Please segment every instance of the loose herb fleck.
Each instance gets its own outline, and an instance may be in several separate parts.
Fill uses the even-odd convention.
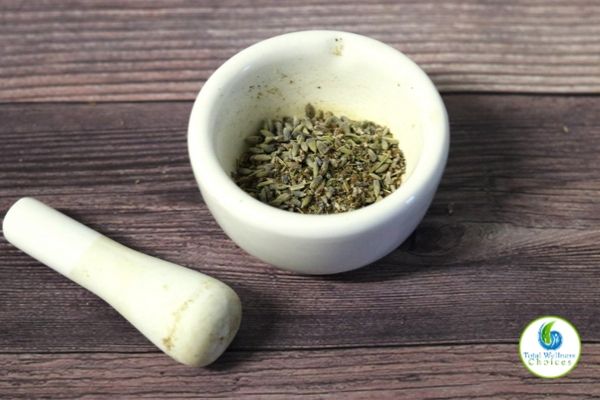
[[[248,149],[238,160],[237,169],[232,175],[236,183],[249,194],[263,202],[285,210],[303,213],[318,214],[336,213],[357,209],[378,201],[391,193],[400,186],[405,169],[405,158],[389,129],[369,121],[353,121],[344,116],[338,117],[329,112],[315,109],[311,104],[306,104],[304,117],[285,117],[279,120],[265,120],[260,130],[255,134],[246,138]]]

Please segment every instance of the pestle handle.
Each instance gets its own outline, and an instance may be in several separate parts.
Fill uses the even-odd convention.
[[[37,260],[68,277],[83,253],[102,235],[95,231],[37,200],[33,198],[24,197],[17,201],[8,211],[3,222],[3,232],[6,239],[12,244]]]

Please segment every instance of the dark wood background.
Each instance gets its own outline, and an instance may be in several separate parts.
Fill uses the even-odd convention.
[[[592,398],[600,395],[600,246],[600,3],[590,0],[339,2],[330,0],[282,1],[164,1],[0,1],[0,209],[3,213],[19,196],[34,196],[131,247],[213,275],[231,285],[243,299],[244,317],[238,336],[224,356],[206,370],[179,366],[161,353],[99,299],[0,240],[0,398],[152,398],[225,397],[278,398],[307,397],[439,399],[496,398]],[[308,277],[279,271],[244,253],[225,236],[207,211],[192,176],[186,149],[187,120],[195,94],[214,69],[233,54],[256,41],[286,32],[312,28],[348,30],[378,38],[408,54],[428,72],[441,91],[450,115],[452,140],[447,170],[429,213],[410,239],[392,254],[365,269],[330,277]],[[581,363],[568,377],[550,381],[532,377],[519,362],[517,347],[519,333],[530,320],[545,313],[565,316],[577,326],[584,342]]]

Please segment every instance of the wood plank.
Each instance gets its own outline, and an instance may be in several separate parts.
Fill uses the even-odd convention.
[[[600,173],[596,165],[600,148],[600,97],[564,97],[481,95],[445,95],[452,123],[452,142],[448,168],[431,210],[411,239],[393,253],[368,268],[332,277],[309,277],[278,271],[242,252],[220,231],[202,202],[188,165],[185,132],[190,103],[56,104],[0,105],[0,136],[3,154],[0,158],[0,210],[6,210],[19,196],[34,195],[131,247],[209,273],[229,283],[240,293],[244,304],[244,321],[233,348],[240,350],[447,343],[514,342],[525,324],[539,314],[559,314],[573,321],[587,342],[600,341],[600,317],[597,301],[600,285],[596,275],[599,263]],[[0,352],[99,351],[127,352],[150,351],[154,348],[100,300],[0,240]]]
[[[0,368],[4,373],[0,378],[0,395],[16,399],[45,398],[234,398],[257,399],[324,398],[365,399],[369,398],[412,399],[471,399],[494,398],[528,400],[549,396],[553,399],[583,399],[598,394],[597,378],[600,373],[600,345],[585,345],[580,363],[569,376],[555,380],[544,380],[530,375],[520,363],[515,345],[448,346],[307,351],[243,352],[228,352],[209,369],[193,369],[175,364],[165,356],[158,354],[50,354],[0,355]]]
[[[439,88],[445,92],[468,91],[591,93],[600,93],[600,4],[591,0],[518,1],[482,2],[475,0],[415,1],[313,0],[300,2],[291,0],[242,2],[238,0],[184,1],[161,0],[152,2],[107,0],[84,2],[65,1],[3,2],[0,6],[0,101],[112,101],[193,99],[201,85],[216,68],[239,50],[263,39],[287,32],[309,29],[332,29],[352,31],[384,41],[409,55],[429,73]]]

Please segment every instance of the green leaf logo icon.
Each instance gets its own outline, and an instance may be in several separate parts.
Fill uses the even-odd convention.
[[[549,350],[555,350],[559,348],[562,344],[563,338],[560,332],[551,330],[556,321],[556,320],[545,323],[541,326],[538,333],[538,340],[540,344],[544,349]]]
[[[545,344],[550,345],[552,342],[551,333],[551,329],[555,322],[555,320],[544,325],[542,329],[541,336],[542,339]]]

